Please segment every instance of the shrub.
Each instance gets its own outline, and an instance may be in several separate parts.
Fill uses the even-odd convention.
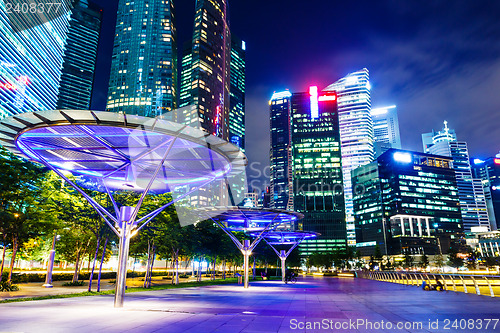
[[[0,292],[5,292],[18,291],[19,289],[19,287],[17,285],[9,283],[5,281],[1,282],[0,283]]]
[[[82,286],[84,285],[84,281],[76,281],[74,282],[67,282],[62,285],[64,286]]]
[[[12,282],[15,283],[44,282],[46,278],[46,273],[21,273],[12,273]],[[54,273],[52,276],[52,281],[71,281],[73,277],[73,273]],[[116,272],[102,272],[101,279],[116,279]],[[139,276],[143,277],[145,273],[143,272],[137,272],[127,271],[127,277],[130,278],[139,277]],[[90,272],[79,273],[79,280],[89,280]],[[153,271],[153,276],[162,276],[167,275],[167,271]],[[8,272],[4,272],[2,276],[2,281],[7,280]],[[98,272],[94,272],[93,279],[97,280],[98,276]]]

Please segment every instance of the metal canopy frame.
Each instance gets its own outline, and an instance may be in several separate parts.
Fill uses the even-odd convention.
[[[269,245],[281,260],[282,280],[285,283],[286,275],[286,261],[288,257],[291,253],[300,243],[306,239],[310,239],[318,237],[321,234],[314,232],[301,231],[291,230],[275,230],[269,232],[265,234],[263,238],[265,242]],[[274,245],[291,245],[288,251],[284,250],[278,251]],[[252,233],[251,236],[258,237],[259,235]]]
[[[199,211],[203,213],[225,232],[242,253],[244,257],[244,288],[249,288],[249,258],[252,252],[264,237],[268,233],[273,231],[285,222],[294,222],[304,217],[299,213],[277,209],[252,208],[232,206],[230,207],[217,207],[201,209]],[[253,231],[255,239],[251,242],[247,239],[242,243],[231,231],[249,232]]]
[[[15,154],[42,164],[53,171],[79,192],[97,212],[120,239],[118,268],[115,297],[115,307],[122,307],[126,281],[127,262],[130,238],[144,227],[166,208],[208,184],[227,175],[243,172],[248,160],[238,147],[198,129],[158,118],[150,118],[107,112],[71,110],[56,110],[21,114],[7,118],[0,122],[0,143]],[[190,189],[179,195],[166,204],[141,217],[137,218],[144,199],[150,193],[167,193],[172,191],[175,186],[192,185]],[[77,184],[66,176],[64,170],[88,178],[100,181],[101,186],[95,190],[108,194],[114,209],[110,212],[82,190],[90,183]],[[113,196],[114,191],[131,190],[142,193],[135,207],[119,207]],[[141,171],[142,179],[132,172],[132,166]],[[194,166],[192,170],[186,170],[188,164]],[[169,158],[173,152],[175,158]]]

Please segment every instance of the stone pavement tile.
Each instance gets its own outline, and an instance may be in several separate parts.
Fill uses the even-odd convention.
[[[247,325],[222,325],[211,332],[224,333],[234,333],[241,332],[245,330]]]
[[[305,330],[293,329],[288,326],[281,326],[278,331],[278,333],[303,333],[307,331]]]
[[[324,317],[330,319],[346,319],[347,317],[344,312],[340,311],[334,311],[336,312],[330,311],[325,311],[324,313]]]
[[[257,331],[259,330],[272,331],[277,332],[278,330],[281,326],[282,321],[281,320],[277,320],[271,321],[273,320],[263,321],[254,321],[249,324],[245,329],[248,330],[253,330]]]

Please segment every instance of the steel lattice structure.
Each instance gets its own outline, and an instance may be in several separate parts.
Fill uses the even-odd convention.
[[[109,226],[120,238],[120,254],[114,306],[122,307],[125,287],[126,267],[129,239],[166,208],[184,198],[215,180],[243,172],[247,163],[246,158],[239,148],[223,140],[198,129],[159,118],[150,118],[107,112],[67,110],[57,110],[22,114],[7,118],[0,122],[0,142],[13,153],[42,164],[57,174],[84,196]],[[141,206],[146,196],[151,193],[172,193],[172,201],[147,213],[140,212]],[[112,195],[119,191],[133,191],[141,194],[135,207],[119,206]],[[107,193],[113,205],[113,211],[108,211],[85,192],[85,188]],[[68,171],[77,176],[77,180],[68,179]]]
[[[280,259],[281,261],[282,277],[282,281],[285,282],[286,268],[286,260],[293,250],[303,241],[307,239],[312,239],[317,237],[321,234],[315,232],[301,231],[297,230],[285,229],[277,230],[270,231],[263,235],[264,241],[270,246]],[[275,245],[290,245],[291,247],[287,250],[280,250],[279,252]],[[251,233],[251,236],[255,237],[259,237],[261,235],[257,233]]]
[[[206,215],[215,222],[231,239],[244,256],[244,288],[249,288],[249,276],[248,272],[249,266],[249,257],[254,249],[265,236],[267,234],[276,230],[279,226],[286,225],[293,225],[297,221],[303,218],[302,214],[295,212],[277,209],[240,207],[236,206],[228,207],[212,207],[199,210],[201,216]],[[247,239],[242,243],[231,231],[238,231],[252,233],[255,239],[251,242]]]

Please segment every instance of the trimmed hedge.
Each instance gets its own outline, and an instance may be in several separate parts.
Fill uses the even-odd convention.
[[[12,278],[12,282],[15,283],[41,282],[45,282],[46,274],[36,273],[13,273]],[[53,281],[71,281],[73,277],[73,273],[55,273],[51,276]],[[101,279],[116,279],[116,272],[102,272]],[[127,271],[127,277],[130,278],[144,276],[146,272],[137,272]],[[79,280],[89,280],[90,272],[79,273]],[[167,271],[153,271],[153,276],[163,276],[167,275]],[[4,272],[2,276],[2,281],[6,281],[8,276],[8,272]],[[98,277],[98,272],[94,272],[93,278],[95,281]]]

